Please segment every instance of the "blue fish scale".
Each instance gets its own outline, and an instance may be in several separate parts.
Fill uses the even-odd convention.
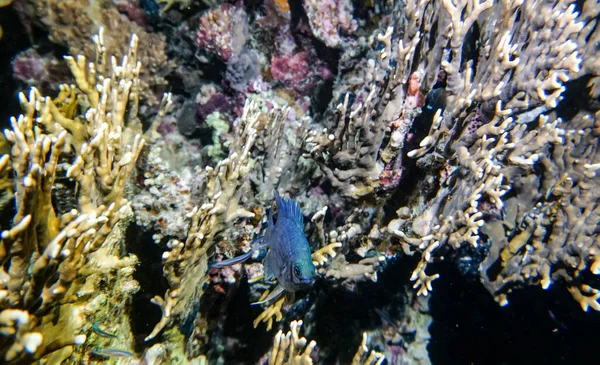
[[[279,219],[275,225],[272,235],[272,241],[270,241],[271,250],[275,248],[285,257],[291,257],[293,255],[299,255],[306,254],[310,255],[310,249],[307,240],[303,231],[299,229],[296,223],[288,219]]]
[[[271,273],[277,277],[278,282],[285,290],[293,292],[304,286],[294,281],[293,269],[298,266],[303,274],[307,279],[311,279],[314,274],[314,269],[309,244],[304,233],[303,221],[303,217],[298,204],[294,201],[281,199],[276,195],[278,205],[277,220],[275,224],[267,228],[265,239],[269,246],[270,251],[265,261],[265,272],[268,278]]]

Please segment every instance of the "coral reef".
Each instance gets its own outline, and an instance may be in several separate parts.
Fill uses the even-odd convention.
[[[598,13],[598,4],[586,3],[579,12],[568,2],[499,2],[486,1],[438,2],[416,1],[407,3],[405,17],[410,29],[424,29],[404,32],[397,45],[392,44],[393,26],[376,38],[383,43],[377,59],[366,60],[364,91],[347,92],[338,107],[340,118],[329,128],[311,132],[309,152],[329,180],[343,196],[356,199],[384,193],[402,180],[406,157],[416,160],[417,168],[425,173],[430,197],[415,196],[404,216],[392,221],[380,234],[399,238],[404,253],[421,252],[421,260],[411,278],[420,294],[428,294],[437,275],[426,274],[427,264],[437,259],[445,244],[456,250],[465,245],[482,246],[488,251],[479,270],[483,282],[500,303],[507,304],[506,294],[518,283],[538,283],[545,289],[555,280],[566,280],[573,295],[585,308],[598,308],[596,292],[580,282],[584,270],[595,272],[595,233],[580,226],[595,227],[597,221],[592,210],[584,209],[597,199],[574,186],[593,186],[593,167],[596,163],[593,130],[598,112],[581,112],[565,120],[556,114],[568,81],[597,75],[597,65],[583,62],[587,55],[598,52],[597,45],[584,40],[597,37],[594,18]],[[414,124],[425,106],[433,112],[429,134],[422,139],[417,149],[407,150],[407,142],[420,127]],[[469,59],[463,48],[469,32],[477,21],[481,45],[477,59]],[[546,14],[555,14],[552,22],[545,21]],[[429,92],[427,106],[421,92]],[[410,63],[417,57],[422,60],[418,66]],[[564,184],[566,197],[558,192]],[[435,21],[438,34],[431,33]],[[437,35],[439,42],[427,43]]]
[[[515,297],[536,287],[563,292],[571,306],[600,311],[600,246],[598,236],[600,102],[600,6],[598,1],[541,0],[263,1],[117,0],[22,0],[13,4],[33,45],[11,58],[12,80],[32,90],[18,95],[23,114],[11,120],[0,144],[0,228],[0,363],[101,363],[192,364],[215,363],[305,364],[322,363],[383,364],[430,364],[430,326],[436,323],[431,296],[443,282],[444,267],[456,270],[465,282],[475,282],[497,310]],[[250,307],[270,297],[277,283],[265,280],[264,249],[244,263],[216,270],[212,263],[250,251],[252,243],[265,232],[275,192],[299,202],[317,276],[309,288]],[[67,50],[76,56],[56,57]]]
[[[169,288],[163,297],[154,297],[151,301],[161,308],[162,318],[147,337],[146,341],[153,339],[164,329],[176,323],[190,321],[200,324],[195,326],[195,331],[202,335],[206,329],[201,326],[204,322],[200,314],[196,314],[194,310],[198,305],[204,290],[203,283],[207,281],[209,269],[208,261],[210,253],[217,239],[224,230],[238,219],[253,217],[254,213],[248,211],[239,206],[245,178],[252,165],[248,163],[249,151],[256,139],[256,124],[259,116],[253,103],[249,101],[244,108],[244,112],[237,125],[236,140],[228,157],[217,164],[214,168],[206,167],[200,192],[204,203],[188,214],[191,222],[185,242],[173,239],[169,243],[170,250],[163,253],[164,273],[169,283]],[[198,335],[192,334],[185,348],[197,348],[199,344],[195,343]],[[187,353],[195,353],[196,349]],[[177,332],[177,328],[172,329]]]

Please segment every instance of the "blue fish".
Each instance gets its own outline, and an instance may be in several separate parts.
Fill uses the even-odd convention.
[[[277,280],[277,286],[266,299],[253,305],[265,303],[279,296],[283,291],[294,292],[307,287],[312,283],[315,272],[315,267],[313,263],[309,244],[304,232],[303,214],[296,200],[281,198],[276,190],[275,197],[277,208],[277,219],[275,224],[271,210],[268,219],[268,226],[263,237],[254,240],[250,251],[242,255],[215,264],[212,268],[220,268],[245,261],[257,250],[268,248],[268,252],[264,259],[265,281]]]

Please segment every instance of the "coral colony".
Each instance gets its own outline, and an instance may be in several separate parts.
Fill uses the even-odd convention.
[[[431,294],[441,282],[438,262],[456,266],[501,306],[509,306],[513,293],[559,287],[585,311],[600,311],[600,204],[600,146],[600,5],[599,1],[537,0],[298,0],[230,1],[208,0],[0,0],[0,6],[15,13],[23,29],[0,28],[0,43],[14,32],[26,32],[29,44],[11,58],[12,98],[17,94],[22,112],[4,122],[0,162],[0,232],[0,364],[326,364],[430,364]],[[334,292],[360,299],[398,259],[411,269],[395,277],[396,286],[380,307],[364,308],[366,323],[345,317],[352,341],[317,340],[325,300]],[[294,213],[295,235],[311,246],[301,256],[304,274],[279,257],[289,255],[255,242]],[[290,279],[303,282],[292,290],[280,290]],[[282,252],[295,245],[279,236]],[[242,255],[249,260],[242,263],[229,259]]]

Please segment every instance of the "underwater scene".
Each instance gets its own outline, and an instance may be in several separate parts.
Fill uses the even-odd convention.
[[[0,0],[0,365],[94,364],[429,365],[599,364],[600,323],[600,0]]]

